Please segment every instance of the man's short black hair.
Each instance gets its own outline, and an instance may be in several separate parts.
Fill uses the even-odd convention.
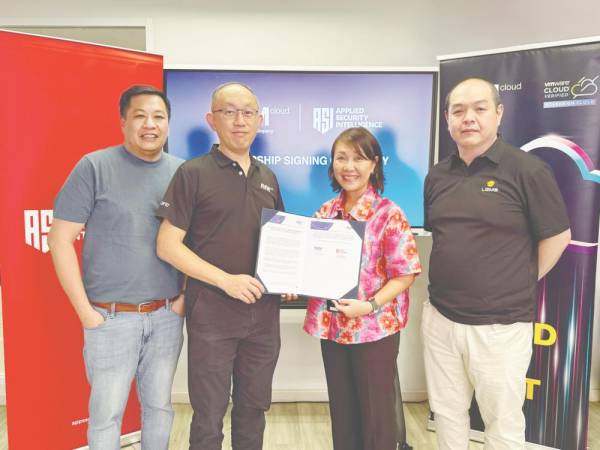
[[[134,85],[125,90],[121,95],[119,104],[120,116],[125,119],[132,98],[139,95],[155,95],[160,97],[164,102],[166,106],[168,118],[171,118],[171,105],[165,93],[153,86],[147,85]]]

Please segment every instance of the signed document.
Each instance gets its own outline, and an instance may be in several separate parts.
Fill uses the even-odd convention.
[[[330,219],[319,219],[263,208],[261,230],[256,268],[256,276],[263,284],[268,293],[291,293],[328,299],[357,298],[362,248],[366,222],[349,221]]]

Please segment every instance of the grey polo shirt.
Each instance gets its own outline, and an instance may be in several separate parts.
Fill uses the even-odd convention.
[[[183,160],[162,152],[159,161],[150,162],[138,158],[119,145],[87,154],[78,162],[58,194],[54,206],[54,218],[85,224],[85,235],[82,260],[84,285],[89,298],[94,301],[111,301],[136,304],[150,300],[174,297],[180,290],[179,274],[173,267],[158,258],[156,254],[156,237],[160,221],[154,214],[172,176]]]
[[[562,196],[550,169],[542,160],[510,145],[498,138],[488,150],[467,167],[456,152],[432,168],[425,181],[425,229],[432,232],[433,242],[429,272],[429,291],[431,303],[446,317],[457,322],[474,325],[500,323],[504,324],[533,321],[535,317],[536,293],[538,268],[537,259],[537,245],[539,241],[560,233],[570,227]]]
[[[238,164],[227,157],[214,145],[209,153],[188,161],[179,168],[172,180],[156,215],[167,219],[176,227],[186,231],[185,242],[190,249],[206,261],[231,274],[254,274],[258,245],[262,207],[283,210],[284,206],[276,177],[266,165],[253,158],[246,177]],[[194,279],[189,278],[185,296],[193,299],[201,287],[214,288]]]

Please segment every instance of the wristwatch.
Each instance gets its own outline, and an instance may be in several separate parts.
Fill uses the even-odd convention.
[[[380,310],[380,305],[375,301],[375,297],[371,297],[367,300],[370,305],[371,305],[372,309],[372,312],[376,312],[379,308]]]

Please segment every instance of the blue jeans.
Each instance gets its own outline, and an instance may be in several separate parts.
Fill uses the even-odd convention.
[[[167,450],[174,415],[171,403],[171,389],[178,359],[183,343],[183,318],[171,311],[170,306],[149,313],[122,312],[113,313],[100,308],[96,308],[105,318],[105,322],[93,329],[84,329],[84,356],[88,380],[91,386],[89,405],[88,441],[90,450],[118,450],[120,446],[121,423],[134,376],[142,412],[142,449],[147,450]]]

